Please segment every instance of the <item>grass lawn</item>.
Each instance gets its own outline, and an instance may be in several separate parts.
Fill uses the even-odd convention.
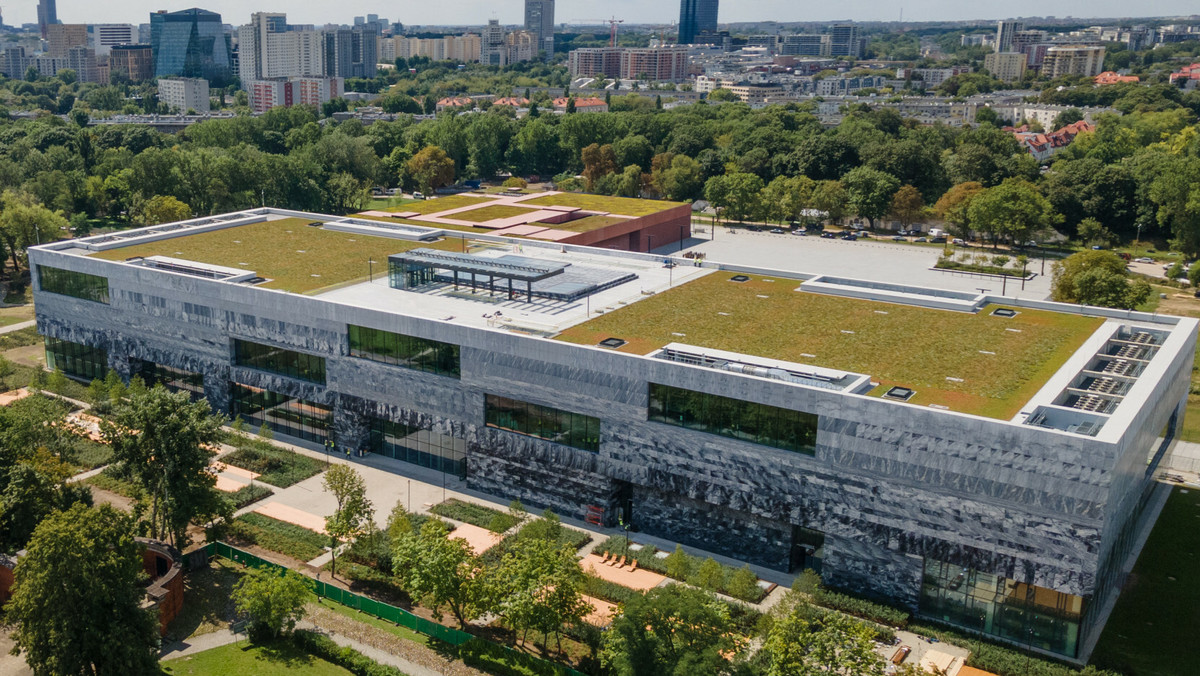
[[[553,206],[576,207],[589,211],[594,211],[639,217],[652,214],[683,205],[684,203],[577,193],[561,193],[522,201],[520,204],[534,206]]]
[[[31,326],[23,329],[2,334],[0,334],[0,352],[22,347],[26,347],[36,345],[44,341],[42,336],[38,334],[36,327]]]
[[[324,553],[324,547],[330,544],[329,537],[296,525],[252,512],[238,517],[229,526],[234,544],[254,544],[271,551],[305,562],[314,559]]]
[[[224,558],[216,557],[210,559],[209,568],[188,572],[184,577],[184,603],[180,612],[167,628],[170,636],[183,639],[205,634],[228,627],[235,613],[234,605],[230,597],[234,585],[245,570],[242,566]]]
[[[34,309],[32,305],[23,305],[15,307],[0,308],[0,327],[14,324],[30,320],[34,318]]]
[[[549,225],[549,227],[559,230],[582,233],[600,229],[612,225],[625,222],[629,220],[617,217],[594,215],[575,220],[559,225]]]
[[[481,223],[495,219],[502,219],[531,213],[536,210],[519,207],[504,205],[495,205],[493,206],[486,206],[476,209],[452,215],[450,218],[467,221],[475,223]]]
[[[232,443],[239,449],[221,457],[221,462],[261,474],[257,480],[280,488],[285,488],[317,474],[325,468],[321,461],[302,454],[268,445],[264,442],[256,443],[255,439]]]
[[[881,383],[878,394],[895,384],[916,389],[913,405],[939,404],[957,411],[1008,420],[1085,341],[1104,322],[1099,318],[1024,309],[1012,320],[991,316],[989,307],[976,314],[937,310],[799,292],[797,280],[754,277],[743,283],[730,282],[731,272],[716,272],[599,317],[561,333],[557,339],[590,346],[612,336],[629,341],[621,350],[642,355],[674,342],[868,374]]]
[[[373,209],[382,209],[401,206],[407,204],[413,203],[419,201],[414,199],[397,196],[391,196],[382,198],[373,197],[370,203]]]
[[[1200,644],[1195,641],[1195,632],[1200,623],[1200,530],[1200,491],[1175,488],[1172,493],[1141,554],[1098,643],[1091,662],[1101,667],[1120,670],[1132,676],[1183,676],[1196,673],[1200,657]]]
[[[491,198],[462,194],[458,194],[407,203],[400,207],[389,209],[387,211],[400,212],[415,212],[421,214],[431,214],[457,208],[490,203],[496,201]]]
[[[98,258],[122,261],[130,257],[160,255],[254,271],[271,281],[260,286],[295,293],[312,293],[331,286],[368,278],[368,260],[372,259],[386,268],[387,256],[419,247],[451,248],[446,242],[415,242],[308,227],[306,219],[281,219],[180,237],[135,246],[118,248],[94,254]]]
[[[162,673],[183,676],[340,676],[353,674],[346,669],[311,655],[289,641],[282,641],[266,646],[250,644],[248,640],[161,663]]]
[[[491,530],[497,533],[503,533],[519,523],[511,513],[451,498],[430,508],[431,513]]]
[[[355,621],[387,632],[409,641],[428,646],[435,645],[439,642],[432,638],[409,629],[375,617],[335,602],[329,599],[321,599],[314,602],[324,609]]]

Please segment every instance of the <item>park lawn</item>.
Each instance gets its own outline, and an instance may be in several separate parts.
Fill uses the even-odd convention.
[[[325,546],[330,544],[329,537],[294,524],[275,519],[255,512],[251,512],[242,515],[229,524],[230,533],[235,544],[252,544],[295,559],[302,562],[306,562],[316,558],[325,552]]]
[[[1119,670],[1132,676],[1182,676],[1196,673],[1200,657],[1200,644],[1195,641],[1195,629],[1200,626],[1200,530],[1200,491],[1175,488],[1154,527],[1101,636],[1091,662],[1104,668]]]
[[[309,654],[289,641],[279,641],[266,646],[249,643],[246,639],[236,643],[205,651],[191,656],[161,662],[162,673],[180,676],[345,676],[353,674],[344,668]]]
[[[629,341],[619,350],[644,355],[673,342],[866,374],[885,386],[900,385],[917,390],[911,404],[945,406],[954,411],[1009,420],[1104,322],[1100,318],[1024,309],[1013,319],[991,316],[991,306],[973,314],[798,292],[798,280],[755,276],[743,283],[730,282],[731,272],[713,273],[563,331],[556,339],[584,345],[595,345],[605,338],[615,337]]]
[[[561,193],[552,195],[525,200],[520,204],[532,206],[552,206],[577,207],[584,210],[639,217],[657,213],[684,205],[684,203],[577,193]]]
[[[0,308],[0,327],[7,326],[30,320],[34,318],[34,308],[31,304],[12,307]]]
[[[400,253],[418,247],[453,248],[445,242],[411,242],[384,237],[333,231],[309,226],[306,219],[291,218],[257,223],[98,252],[94,256],[109,260],[122,261],[130,257],[159,255],[252,271],[270,280],[261,287],[303,294],[358,280],[367,281],[369,274],[368,261],[385,262],[390,254]]]
[[[407,204],[413,203],[419,201],[413,199],[400,196],[390,196],[388,197],[373,197],[370,203],[373,209],[384,209],[401,206]]]
[[[506,205],[493,205],[451,215],[449,218],[476,223],[483,223],[491,220],[508,218],[533,213],[537,209],[532,209]]]
[[[319,604],[321,608],[339,614],[352,620],[387,632],[403,639],[431,647],[441,644],[438,640],[396,624],[383,620],[336,602],[327,598],[318,598],[314,603]]]
[[[469,206],[486,204],[497,201],[493,198],[464,194],[459,194],[406,203],[400,207],[386,209],[392,212],[413,212],[425,215]]]

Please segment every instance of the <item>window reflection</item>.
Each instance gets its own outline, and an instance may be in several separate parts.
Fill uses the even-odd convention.
[[[371,328],[348,325],[350,352],[352,356],[456,378],[460,377],[460,346]]]
[[[260,426],[266,422],[273,431],[318,443],[324,443],[329,437],[332,420],[332,409],[327,406],[238,383],[232,383],[232,413],[235,418],[239,416],[252,425]]]
[[[589,416],[489,394],[486,398],[485,418],[488,426],[532,436],[592,452],[599,452],[599,419]]]
[[[378,418],[370,418],[369,448],[372,452],[400,460],[462,477],[466,477],[466,440]]]
[[[55,338],[45,337],[46,363],[50,369],[62,372],[66,375],[87,380],[104,379],[108,372],[106,350]]]
[[[42,291],[64,295],[105,304],[109,304],[109,283],[106,277],[52,267],[39,264],[38,269],[39,287]]]
[[[326,365],[325,358],[266,345],[234,339],[234,363],[239,366],[243,366],[323,385],[326,381]]]
[[[817,430],[817,416],[813,414],[651,383],[649,387],[649,420],[814,456]]]

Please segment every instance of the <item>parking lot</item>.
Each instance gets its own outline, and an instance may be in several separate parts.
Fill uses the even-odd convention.
[[[985,291],[1017,298],[1044,299],[1049,296],[1052,260],[1046,260],[1044,277],[1041,258],[1031,258],[1028,270],[1036,275],[1022,287],[1021,280],[1013,278],[1006,281],[996,277],[966,273],[932,270],[942,251],[940,246],[906,244],[875,237],[853,241],[787,234],[773,234],[767,231],[755,232],[718,226],[712,241],[697,238],[713,236],[712,229],[705,224],[703,233],[692,237],[684,251],[703,252],[711,261],[817,274],[828,274],[854,278],[964,291]],[[657,253],[676,253],[677,247],[656,248]],[[991,251],[972,247],[970,251]]]

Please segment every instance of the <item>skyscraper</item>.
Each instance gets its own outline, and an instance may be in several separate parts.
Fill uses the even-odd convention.
[[[997,30],[994,50],[996,53],[1013,51],[1013,40],[1016,33],[1024,29],[1023,23],[1015,21],[999,21],[997,24]]]
[[[177,76],[206,79],[215,87],[222,87],[232,76],[230,42],[224,31],[220,14],[196,8],[174,12],[161,11],[151,14],[151,44],[155,67],[155,75],[159,77]]]
[[[39,0],[37,8],[37,15],[39,28],[42,40],[48,39],[48,26],[58,23],[56,8],[56,0]]]
[[[554,49],[554,0],[525,0],[525,29],[534,34],[536,41],[535,51],[539,50],[544,51],[547,57],[552,56]]]
[[[702,32],[715,33],[717,28],[718,14],[718,0],[681,0],[681,9],[679,25],[679,44],[694,44],[696,36]]]

